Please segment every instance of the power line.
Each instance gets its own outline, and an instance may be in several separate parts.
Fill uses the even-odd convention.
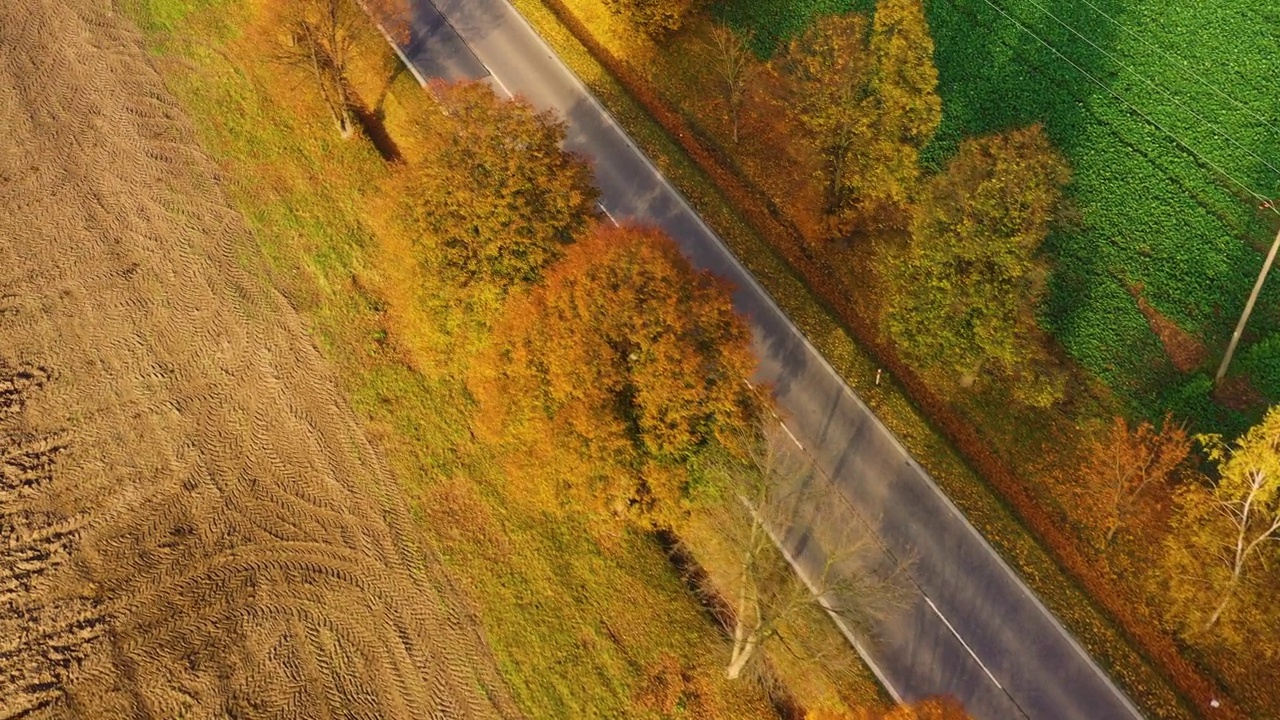
[[[1046,9],[1035,0],[1028,0],[1035,7],[1120,66],[1141,80],[1150,87],[1158,91],[1171,100],[1180,108],[1225,138],[1231,143],[1280,176],[1280,170],[1255,153],[1222,129],[1202,117],[1197,113],[1184,105],[1173,93],[1153,82],[1092,41],[1087,37]]]
[[[1256,199],[1265,201],[1270,199],[1258,193],[1204,156],[1163,126],[1055,48],[1021,22],[1010,15],[990,0],[982,0],[1020,29],[1030,35],[1060,58],[1064,60],[1086,77],[1126,105],[1150,124],[1166,134],[1187,151],[1237,185]],[[1276,212],[1280,215],[1280,209],[1272,208]]]
[[[1168,59],[1176,63],[1184,72],[1197,80],[1216,94],[1235,105],[1272,130],[1275,134],[1280,134],[1280,129],[1264,117],[1248,106],[1224,92],[1214,84],[1204,79],[1174,54],[1164,50],[1124,25],[1095,5],[1089,0],[1081,0],[1089,7],[1125,32]]]

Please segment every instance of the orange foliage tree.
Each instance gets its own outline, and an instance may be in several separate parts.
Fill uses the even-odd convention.
[[[514,284],[534,281],[592,221],[597,195],[590,166],[583,158],[560,149],[565,137],[565,124],[550,111],[538,112],[525,99],[508,100],[497,98],[488,86],[477,82],[435,86],[444,113],[429,120],[448,127],[425,135],[432,139],[423,157],[404,172],[403,208],[420,235],[421,251],[431,254],[438,246],[466,281],[488,281],[504,289]]]
[[[513,300],[487,351],[477,362],[468,383],[479,404],[480,430],[494,438],[520,438],[526,479],[550,481],[555,494],[580,506],[665,526],[674,520],[690,489],[690,463],[705,449],[731,447],[753,420],[760,401],[745,383],[755,368],[747,325],[732,307],[728,283],[708,273],[694,270],[671,239],[657,229],[629,226],[618,228],[600,225],[568,250],[563,259],[549,270],[543,284]],[[572,448],[571,454],[557,453],[557,448]]]
[[[1115,417],[1110,431],[1105,438],[1094,442],[1088,449],[1089,459],[1082,471],[1082,482],[1087,496],[1105,519],[1104,548],[1110,545],[1116,534],[1138,508],[1140,497],[1150,488],[1166,485],[1171,474],[1188,456],[1192,444],[1183,424],[1173,422],[1172,415],[1166,415],[1159,429],[1145,420],[1132,429],[1123,417]]]

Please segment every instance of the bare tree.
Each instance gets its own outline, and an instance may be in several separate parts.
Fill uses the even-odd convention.
[[[706,59],[716,75],[730,128],[733,142],[738,143],[741,112],[747,85],[761,66],[755,57],[750,45],[754,35],[750,30],[740,34],[726,25],[717,23],[712,28],[709,36],[703,43]]]
[[[405,0],[283,0],[284,7],[282,21],[287,34],[287,41],[278,56],[281,61],[306,69],[313,75],[317,89],[342,137],[347,140],[354,135],[353,105],[348,83],[348,70],[359,45],[376,32],[375,18],[395,42],[403,41],[408,35],[408,8]]]
[[[888,559],[848,515],[840,513],[841,501],[825,481],[815,476],[812,466],[779,423],[764,423],[747,462],[727,463],[721,467],[722,494],[707,510],[707,523],[714,528],[724,552],[733,557],[733,572],[718,579],[721,592],[732,607],[732,648],[725,676],[736,680],[767,644],[783,639],[783,631],[818,609],[835,617],[851,631],[865,631],[871,622],[897,606],[900,595],[895,581],[900,567]]]

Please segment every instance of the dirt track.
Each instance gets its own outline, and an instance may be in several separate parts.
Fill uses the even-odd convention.
[[[409,528],[397,485],[336,389],[335,382],[291,308],[237,263],[252,241],[216,184],[216,168],[200,153],[189,127],[140,48],[140,38],[100,0],[3,0],[0,4],[0,717],[490,717],[515,715],[479,636],[433,556],[407,542]]]

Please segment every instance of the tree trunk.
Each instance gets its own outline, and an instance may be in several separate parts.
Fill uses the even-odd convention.
[[[341,136],[344,140],[350,139],[355,134],[355,124],[351,109],[351,104],[347,89],[345,75],[345,62],[339,63],[337,58],[331,58],[331,69],[337,91],[338,101],[338,110],[340,118],[339,125]]]
[[[1249,513],[1253,498],[1252,494],[1245,504],[1241,529],[1237,542],[1237,549],[1231,578],[1217,607],[1204,626],[1204,630],[1210,629],[1218,620],[1233,596],[1233,592],[1243,573],[1244,565],[1258,545],[1274,534],[1280,527],[1280,516],[1276,517],[1268,528],[1254,537],[1246,546],[1244,542],[1245,536],[1245,529],[1249,521]]]
[[[344,114],[332,96],[327,82],[326,73],[315,31],[309,23],[303,25],[304,32],[310,53],[313,71],[319,92],[336,126],[345,140],[350,134],[349,128],[350,123],[344,118]]]
[[[1234,589],[1238,582],[1240,574],[1239,566],[1232,575],[1231,580],[1222,594],[1221,600],[1208,620],[1207,620],[1202,629],[1207,631],[1213,627],[1220,618],[1229,602],[1232,598],[1234,593]]]
[[[843,180],[843,163],[838,160],[834,159],[831,162],[831,174],[828,185],[827,192],[827,208],[826,210],[829,215],[835,215],[842,204],[840,188]]]
[[[346,92],[342,70],[335,63],[335,59],[320,45],[315,28],[308,23],[303,23],[302,30],[310,51],[311,63],[318,89],[342,139],[347,140],[354,136],[355,127]]]
[[[742,626],[740,622],[735,632],[735,640],[731,657],[731,661],[726,671],[726,677],[731,680],[739,678],[748,661],[753,657],[759,643],[758,634],[754,631],[742,638]]]
[[[970,370],[961,374],[958,379],[959,386],[965,389],[971,389],[977,382],[988,359],[983,358]]]
[[[759,644],[759,632],[762,624],[759,605],[759,599],[752,582],[752,561],[762,527],[753,510],[753,522],[749,545],[742,561],[741,593],[737,602],[733,634],[733,642],[730,663],[726,670],[726,678],[736,680]],[[749,634],[746,628],[748,609],[753,613],[753,624]]]
[[[350,140],[355,134],[355,125],[350,111],[348,107],[344,106],[340,110],[338,122],[338,127],[342,140]]]
[[[1104,539],[1103,546],[1104,550],[1110,546],[1120,526],[1120,522],[1113,519],[1107,532]]]
[[[830,170],[827,191],[827,213],[834,216],[838,214],[845,204],[844,180],[848,162],[848,157],[851,141],[845,137],[846,132],[842,130],[841,135],[827,150]]]
[[[1127,508],[1127,504],[1122,499],[1116,501],[1111,514],[1108,527],[1103,544],[1103,550],[1109,548],[1116,534],[1124,522]]]

